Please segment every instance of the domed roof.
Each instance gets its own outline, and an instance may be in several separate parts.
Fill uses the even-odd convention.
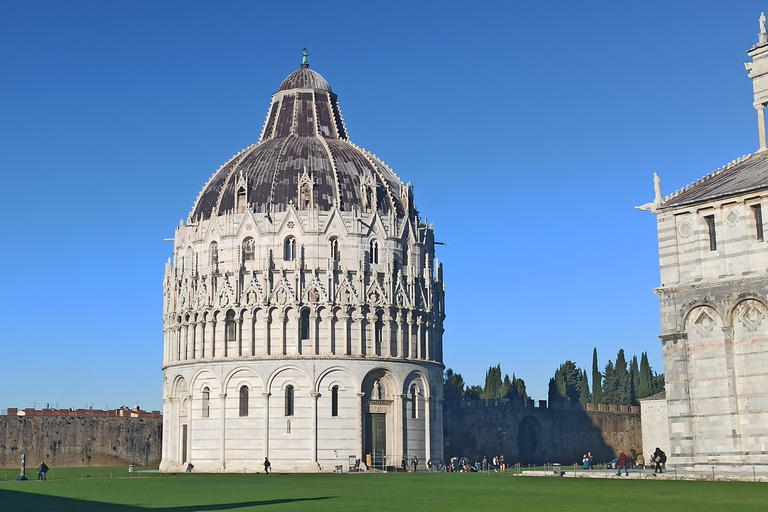
[[[303,65],[300,69],[292,73],[283,81],[278,90],[279,91],[294,89],[313,89],[331,92],[330,86],[326,80],[318,73],[317,73]]]
[[[337,206],[341,211],[350,211],[357,206],[362,212],[374,208],[385,215],[392,212],[402,218],[408,209],[408,195],[401,180],[380,160],[370,153],[349,142],[347,133],[336,97],[326,80],[319,74],[309,69],[305,61],[301,68],[287,77],[273,96],[259,142],[237,154],[216,172],[202,190],[190,214],[190,222],[221,215],[235,209],[236,196],[245,194],[246,204],[256,212],[285,211],[290,203],[299,210],[310,206],[326,212]]]

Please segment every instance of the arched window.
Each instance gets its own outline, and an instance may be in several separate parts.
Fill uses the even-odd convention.
[[[294,416],[294,388],[292,385],[288,385],[285,389],[285,416]]]
[[[249,408],[249,391],[248,386],[244,385],[240,387],[239,394],[239,417],[247,417]]]
[[[370,263],[377,264],[379,263],[379,259],[378,242],[375,240],[371,240],[370,245]]]
[[[340,261],[340,256],[338,240],[337,238],[332,238],[330,241],[330,256],[331,260],[336,262]]]
[[[213,272],[218,272],[218,246],[217,242],[213,241],[210,245],[210,267]]]
[[[301,327],[300,331],[302,340],[309,340],[310,313],[308,309],[304,309],[301,313]]]
[[[232,310],[228,310],[226,314],[225,325],[225,338],[227,343],[234,343],[236,340],[236,331],[235,312]]]
[[[331,391],[331,416],[336,418],[339,414],[338,409],[339,389],[338,386],[333,386]]]
[[[208,387],[205,387],[202,392],[202,418],[209,418],[210,406],[210,391]]]
[[[250,261],[255,260],[255,240],[251,237],[247,237],[243,242],[242,251],[243,253],[242,257],[243,261]]]
[[[246,191],[244,187],[240,187],[237,192],[236,201],[236,213],[242,213],[245,211],[246,203]]]
[[[383,329],[384,323],[383,325],[382,315],[381,311],[376,313],[376,319],[374,329],[374,335],[376,346],[380,345],[383,341]]]
[[[418,388],[414,384],[411,388],[411,410],[412,418],[417,418],[418,406],[417,407],[418,392]]]
[[[284,259],[288,261],[296,260],[296,240],[294,237],[290,236],[285,239],[284,246]]]

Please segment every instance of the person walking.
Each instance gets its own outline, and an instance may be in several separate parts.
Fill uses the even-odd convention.
[[[265,457],[263,465],[265,470],[265,474],[269,475],[270,473],[271,464],[267,457]]]
[[[644,457],[642,453],[639,453],[637,456],[636,462],[639,469],[644,469],[645,465],[645,461]]]
[[[418,464],[418,458],[415,456],[414,455],[412,462],[413,472],[418,472],[418,468],[417,470]]]
[[[407,472],[407,466],[406,459],[403,455],[401,462],[401,466],[402,470],[403,473]]]
[[[620,451],[620,453],[618,457],[618,471],[617,476],[621,476],[622,467],[625,471],[625,475],[628,476],[627,463],[627,455],[622,451]]]

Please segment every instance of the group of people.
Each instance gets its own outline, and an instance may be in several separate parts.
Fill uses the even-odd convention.
[[[654,468],[654,476],[658,473],[663,473],[662,465],[666,463],[667,458],[665,452],[658,447],[657,446],[651,458]],[[622,451],[620,451],[617,461],[617,465],[618,469],[617,476],[621,476],[622,469],[624,470],[625,476],[628,476],[628,461],[630,460],[626,454]],[[636,457],[635,463],[640,470],[645,469],[645,459],[642,453],[638,453]],[[585,463],[585,469],[587,469],[586,462]]]
[[[415,455],[411,461],[411,472],[418,472],[419,460]],[[402,472],[407,472],[407,462],[404,456],[401,461],[401,468]],[[432,461],[430,458],[427,462],[427,470],[432,473],[433,468]]]
[[[44,461],[41,461],[40,466],[38,466],[38,478],[36,479],[44,481],[46,480],[46,475],[49,470],[49,468]]]

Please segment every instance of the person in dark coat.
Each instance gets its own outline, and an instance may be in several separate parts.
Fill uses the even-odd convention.
[[[267,457],[265,457],[263,464],[264,465],[265,473],[266,475],[270,474],[270,472],[271,464]]]
[[[662,466],[666,461],[666,456],[664,452],[658,447],[657,447],[652,457],[652,460],[654,464],[654,474],[659,473],[663,473]]]
[[[46,473],[48,472],[49,468],[45,463],[46,462],[42,461],[39,467],[38,468],[38,480],[46,481]]]

